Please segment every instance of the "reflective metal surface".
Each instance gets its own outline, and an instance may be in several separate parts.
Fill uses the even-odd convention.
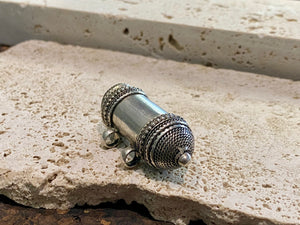
[[[141,89],[125,84],[120,83],[113,86],[104,94],[101,105],[103,123],[114,131],[120,134],[122,138],[129,141],[131,145],[121,150],[123,161],[127,167],[134,167],[141,159],[149,165],[158,169],[172,169],[187,165],[191,162],[191,158],[194,150],[194,138],[191,130],[185,120],[179,116],[167,112],[151,101]],[[118,138],[112,131],[107,131],[102,134],[107,146],[114,146]]]
[[[112,119],[114,126],[116,126],[121,134],[129,139],[133,142],[135,142],[138,135],[143,127],[150,121],[157,116],[161,114],[165,114],[166,112],[154,103],[147,98],[146,96],[138,94],[134,94],[127,97],[122,100],[115,108]]]
[[[119,142],[120,138],[119,134],[114,130],[110,129],[108,129],[104,131],[102,135],[102,138],[104,142],[103,145],[104,146],[107,148],[109,148],[117,146]]]

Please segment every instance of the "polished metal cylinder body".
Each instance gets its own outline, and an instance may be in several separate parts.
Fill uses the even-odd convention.
[[[112,122],[118,129],[121,134],[126,137],[132,142],[136,142],[138,136],[145,125],[159,115],[168,113],[148,99],[146,96],[139,94],[135,94],[127,97],[122,100],[115,108],[113,113]]]
[[[156,168],[163,169],[177,168],[181,166],[185,166],[191,161],[191,157],[194,150],[194,138],[191,130],[186,122],[183,118],[167,112],[150,100],[141,89],[126,84],[120,83],[112,87],[104,94],[101,105],[102,110],[102,118],[105,125],[114,129],[129,140],[134,149],[136,149],[137,155],[150,165]]]

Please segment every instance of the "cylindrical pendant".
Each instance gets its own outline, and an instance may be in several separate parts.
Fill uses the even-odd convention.
[[[191,161],[191,157],[194,149],[194,138],[191,130],[186,122],[183,118],[167,112],[150,100],[141,89],[122,83],[110,87],[103,97],[101,106],[102,108],[102,118],[105,125],[118,131],[123,136],[129,140],[132,146],[137,151],[137,156],[141,158],[150,165],[159,169],[166,169],[177,168],[181,166],[185,166]]]

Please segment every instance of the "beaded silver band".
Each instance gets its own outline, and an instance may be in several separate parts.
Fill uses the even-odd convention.
[[[126,97],[130,95],[137,94],[141,94],[145,96],[147,95],[142,91],[142,89],[137,88],[124,83],[118,83],[109,89],[104,95],[102,99],[101,105],[102,111],[102,117],[103,121],[106,126],[113,127],[112,118],[112,114],[114,109],[119,102]]]

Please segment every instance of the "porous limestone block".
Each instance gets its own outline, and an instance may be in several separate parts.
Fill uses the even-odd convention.
[[[300,82],[241,72],[209,68],[203,66],[156,59],[123,53],[72,46],[65,46],[50,42],[30,41],[16,46],[0,54],[0,193],[20,203],[34,207],[57,208],[64,209],[87,203],[93,205],[103,202],[124,199],[129,203],[135,201],[145,205],[156,219],[170,221],[179,224],[186,224],[191,220],[201,219],[208,224],[299,224],[300,220]],[[101,120],[100,107],[101,98],[107,89],[118,82],[125,82],[143,89],[151,99],[167,111],[175,113],[185,118],[193,130],[196,142],[193,160],[189,167],[170,171],[156,171],[143,164],[134,169],[125,169],[118,149],[106,150],[100,148],[100,136],[97,130],[97,126]]]
[[[0,41],[6,44],[15,44],[28,39],[36,39],[49,40],[63,43],[115,50],[163,58],[202,64],[219,68],[227,68],[244,71],[248,71],[297,80],[300,80],[300,31],[299,27],[300,19],[300,5],[299,1],[281,0],[251,0],[246,1],[234,0],[170,0],[160,1],[138,0],[76,0],[52,1],[40,0],[0,0],[0,19],[1,23],[0,36]]]

